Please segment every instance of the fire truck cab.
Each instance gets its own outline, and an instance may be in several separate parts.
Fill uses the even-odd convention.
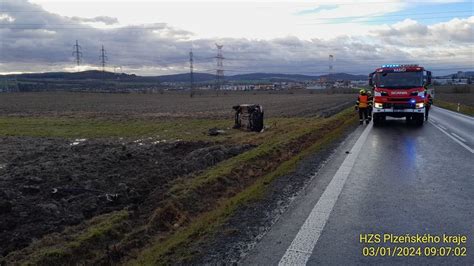
[[[369,75],[369,84],[373,89],[373,116],[374,125],[379,125],[385,122],[386,117],[405,117],[408,122],[413,122],[419,126],[423,125],[425,110],[425,89],[431,82],[431,71],[426,71],[423,67],[416,65],[407,65],[391,64],[389,65],[384,65]]]

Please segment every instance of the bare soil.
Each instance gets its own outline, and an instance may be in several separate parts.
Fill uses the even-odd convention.
[[[226,145],[203,142],[190,142],[156,143],[152,140],[126,141],[116,139],[78,140],[4,137],[0,139],[0,204],[0,255],[6,256],[9,252],[26,247],[32,240],[37,239],[48,233],[61,231],[65,226],[77,224],[97,215],[125,208],[134,208],[143,203],[152,191],[155,196],[166,191],[169,183],[179,177],[188,176],[203,170],[221,161],[250,149],[251,145]]]
[[[126,117],[187,118],[221,118],[232,117],[232,106],[245,103],[263,104],[266,117],[316,116],[345,103],[355,101],[355,96],[351,94],[332,94],[334,95],[312,93],[307,91],[291,92],[249,92],[221,92],[219,96],[211,92],[206,92],[191,98],[187,93],[169,92],[162,94],[110,94],[61,92],[0,94],[0,116],[57,116],[80,117],[106,117],[110,119],[117,117],[121,118]]]
[[[65,227],[82,223],[92,217],[118,210],[127,209],[147,218],[164,198],[169,196],[169,190],[174,181],[190,179],[222,161],[249,150],[255,146],[226,141],[218,143],[198,141],[190,142],[178,141],[163,143],[155,139],[127,139],[106,137],[98,139],[77,139],[0,136],[0,257],[21,249],[38,239],[55,232],[61,232]],[[354,95],[339,95],[315,94],[304,92],[229,92],[218,96],[209,92],[190,98],[188,94],[172,92],[161,94],[108,94],[86,93],[22,93],[0,94],[0,116],[40,117],[51,117],[60,119],[64,117],[97,118],[109,120],[117,119],[131,121],[138,119],[155,122],[160,119],[187,118],[203,118],[207,119],[232,118],[232,105],[244,103],[263,104],[266,117],[329,116],[338,112],[352,103]],[[226,190],[227,179],[222,179],[221,187],[210,187],[201,192],[208,193],[214,189],[216,194],[233,193]],[[191,195],[189,206],[198,205],[196,200],[200,195]],[[267,164],[263,162],[272,158],[262,158],[261,165],[277,165],[279,161]],[[246,183],[236,179],[239,190]],[[260,175],[263,169],[253,169],[255,176]],[[287,159],[299,151],[296,144],[295,152],[287,155]],[[301,186],[301,181],[296,181],[295,189]],[[241,175],[250,180],[252,174]],[[246,168],[235,173],[242,174]]]

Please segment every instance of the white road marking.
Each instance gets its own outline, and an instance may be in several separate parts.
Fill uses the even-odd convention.
[[[430,120],[430,123],[441,131],[446,135],[455,141],[463,147],[465,148],[472,153],[474,153],[474,150],[456,138],[448,133],[448,132],[443,129],[434,123],[433,124]]]
[[[451,136],[452,135],[462,141],[466,143],[466,140],[461,137],[453,132],[451,132]]]
[[[438,126],[443,129],[446,130],[448,129],[442,125],[438,123]]]
[[[458,116],[462,118],[464,118],[472,121],[469,122],[473,122],[474,121],[474,117],[470,116],[460,113],[456,112],[443,108],[435,106],[433,106],[433,108],[438,110],[442,112],[444,111],[448,113],[450,113],[455,116],[457,115]]]
[[[281,265],[305,265],[310,257],[315,246],[321,234],[333,208],[354,165],[357,157],[366,141],[368,135],[372,128],[372,123],[367,126],[367,127],[356,142],[340,167],[314,207],[297,234],[278,264]]]

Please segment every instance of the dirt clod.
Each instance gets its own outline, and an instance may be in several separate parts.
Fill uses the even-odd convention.
[[[5,137],[0,139],[0,161],[6,165],[0,172],[0,244],[1,256],[5,256],[10,252],[27,246],[33,239],[38,239],[47,234],[60,231],[66,226],[74,225],[97,215],[126,208],[133,210],[138,205],[142,207],[148,197],[151,192],[162,194],[169,188],[170,183],[177,178],[197,172],[249,149],[248,145],[233,146],[229,145],[219,145],[203,142],[179,142],[153,144],[153,140],[127,141],[111,139],[82,140],[78,144],[71,146],[71,140],[46,138],[25,138]],[[120,255],[111,249],[110,256],[115,258]],[[169,224],[165,223],[158,226],[173,227],[174,223]]]
[[[12,206],[11,202],[2,199],[1,201],[0,199],[0,214],[5,214],[11,212],[12,208]]]

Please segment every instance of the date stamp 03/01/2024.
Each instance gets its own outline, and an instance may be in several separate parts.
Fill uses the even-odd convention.
[[[435,257],[445,257],[450,256],[463,257],[467,256],[467,249],[466,245],[468,237],[460,234],[455,235],[443,234],[439,235],[427,234],[401,234],[403,235],[380,233],[366,233],[359,235],[359,243],[363,244],[362,250],[362,255],[366,257],[384,257],[388,256],[393,257],[414,257],[418,256]]]

